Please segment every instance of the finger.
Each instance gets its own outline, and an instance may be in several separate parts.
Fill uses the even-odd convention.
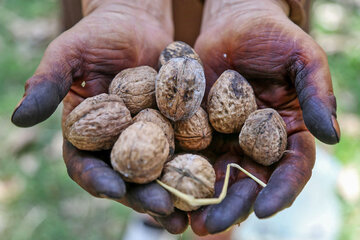
[[[292,61],[291,68],[291,74],[295,85],[301,108],[303,112],[303,116],[306,126],[315,137],[321,141],[328,144],[334,144],[339,142],[340,136],[340,131],[338,123],[336,119],[336,100],[333,92],[331,78],[326,55],[319,46],[315,46],[313,40],[310,40],[308,44],[304,41],[301,52],[301,54],[295,54]]]
[[[93,153],[76,149],[73,145],[66,140],[64,140],[63,147],[63,155],[69,176],[78,184],[85,190],[95,197],[104,197],[114,199],[120,199],[124,197],[126,191],[126,187],[124,182],[121,178],[119,174],[116,172],[107,164],[101,159],[101,156],[97,156]]]
[[[214,165],[215,173],[216,173],[215,192],[214,197],[218,197],[220,194],[224,184],[224,180],[227,166],[230,163],[237,163],[240,159],[240,157],[231,153],[226,153],[228,154],[224,154],[219,158],[218,158]],[[206,226],[206,222],[207,216],[211,208],[211,206],[200,207],[197,211],[190,212],[191,224],[192,229],[197,235],[202,236],[209,234],[209,232]],[[229,182],[229,187],[237,180],[238,171],[231,169],[230,173]]]
[[[118,173],[113,170],[104,160],[109,157],[109,153],[105,156],[100,152],[90,152],[78,150],[70,143],[66,140],[64,140],[63,151],[64,160],[70,177],[85,190],[95,197],[104,197],[116,200],[134,209],[135,211],[148,213],[152,215],[165,216],[170,214],[174,211],[170,194],[158,184],[152,183],[141,185],[133,184],[129,184],[128,191],[126,195],[126,187],[124,182]]]
[[[161,217],[170,215],[174,211],[174,207],[172,202],[171,195],[163,188],[159,184],[152,182],[153,183],[143,184],[144,185],[133,184],[129,185],[128,189],[128,193],[126,194],[126,198],[124,203],[135,210],[135,211],[148,213],[154,217],[157,216]]]
[[[204,236],[208,234],[210,234],[209,233],[206,227],[206,219],[208,214],[210,210],[210,206],[204,206],[195,211],[191,212],[190,211],[191,227],[194,233],[199,236]],[[215,196],[219,195],[224,182],[223,179],[218,181],[215,184]]]
[[[164,227],[169,233],[174,234],[180,234],[184,232],[188,226],[189,222],[188,218],[187,213],[184,212],[177,209],[174,212],[168,216],[162,217],[154,217],[154,219]]]
[[[256,182],[248,178],[244,178],[235,183],[229,188],[228,193],[225,199],[221,203],[209,207],[210,209],[207,215],[205,225],[208,232],[212,234],[218,233],[224,231],[236,223],[239,223],[245,220],[249,215],[251,211],[251,208],[256,198],[258,190],[258,186]]]
[[[47,49],[40,64],[33,77],[27,80],[25,87],[25,92],[23,97],[14,111],[11,119],[14,124],[21,127],[29,127],[45,120],[55,111],[58,105],[69,91],[72,81],[72,74],[77,68],[78,62],[72,46],[64,40],[67,36],[63,35],[51,43]]]
[[[301,191],[311,176],[312,169],[315,161],[315,146],[314,139],[309,132],[304,131],[294,134],[288,138],[288,151],[280,161],[278,165],[272,174],[268,182],[266,187],[261,190],[254,204],[254,210],[257,217],[262,218],[269,217],[281,210],[290,206]]]

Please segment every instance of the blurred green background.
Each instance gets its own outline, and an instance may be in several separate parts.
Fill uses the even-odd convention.
[[[11,239],[15,240],[36,239],[120,239],[125,229],[130,211],[115,202],[92,198],[69,178],[62,160],[61,151],[62,139],[60,127],[60,118],[61,106],[51,118],[33,128],[21,129],[12,125],[10,121],[12,111],[23,94],[24,84],[27,78],[32,75],[42,56],[47,45],[59,32],[59,2],[55,0],[0,0],[0,127],[0,220],[0,239]],[[339,239],[350,240],[359,239],[360,233],[360,104],[360,0],[341,0],[334,1],[316,0],[312,9],[312,35],[327,53],[333,80],[335,94],[338,101],[338,117],[342,131],[341,142],[335,146],[320,145],[337,158],[342,168],[340,176],[347,176],[339,180],[337,193],[342,204],[343,224]]]

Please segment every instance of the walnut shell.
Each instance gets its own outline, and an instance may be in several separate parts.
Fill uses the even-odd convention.
[[[192,47],[185,43],[181,41],[175,41],[168,45],[161,53],[159,59],[158,65],[159,69],[172,58],[181,57],[186,57],[191,58],[197,60],[201,65],[202,63],[199,56]]]
[[[120,133],[132,123],[132,119],[129,111],[126,107],[121,97],[114,95],[109,95],[104,93],[93,97],[87,98],[82,102],[68,115],[64,125],[63,133],[66,139],[79,149],[92,151],[112,149],[111,148],[117,139]]]
[[[158,110],[148,108],[141,111],[133,118],[134,122],[142,121],[147,122],[151,122],[159,126],[163,131],[168,141],[169,145],[169,156],[170,158],[173,154],[175,150],[174,131],[172,126],[169,120],[162,115],[161,114]]]
[[[212,137],[212,129],[210,125],[206,111],[200,107],[196,113],[192,117],[188,119],[176,122],[174,126],[175,133],[175,137],[179,145],[183,150],[198,151],[205,149],[211,143]]]
[[[156,80],[156,99],[158,108],[162,114],[173,121],[177,121],[190,118],[199,108],[205,92],[205,78],[203,69],[199,62],[190,58],[173,58],[166,63],[160,70]]]
[[[216,131],[223,133],[236,133],[240,132],[242,126],[249,115],[251,113],[257,109],[257,107],[253,90],[249,83],[238,73],[232,70],[224,71],[214,84],[211,89],[208,96],[208,111],[210,123]]]
[[[239,143],[244,152],[254,160],[259,163],[266,166],[270,165],[279,160],[280,160],[287,146],[287,138],[286,125],[281,116],[274,109],[268,108],[255,111],[249,116],[244,125],[239,136]]]
[[[124,70],[119,73],[115,77],[112,81],[109,87],[109,94],[115,94],[121,96],[125,104],[130,111],[132,115],[133,115],[146,108],[152,108],[156,107],[155,90],[155,83],[157,72],[152,68],[148,66],[139,66],[141,67],[129,68]]]
[[[133,124],[123,131],[119,138],[114,145],[111,154],[111,163],[114,169],[120,173],[125,181],[137,183],[141,184],[151,182],[160,176],[164,164],[168,156],[169,150],[169,145],[164,133],[159,126],[150,122],[139,121]]]
[[[205,198],[212,197],[214,193],[214,188],[216,176],[215,177],[215,172],[211,164],[203,157],[198,155],[192,154],[182,154],[177,156],[172,160],[165,164],[161,181],[170,186],[175,188],[183,193],[191,195],[196,198]],[[192,206],[188,204],[179,198],[173,195],[174,205],[177,208],[184,211],[192,211],[197,209],[201,206]]]

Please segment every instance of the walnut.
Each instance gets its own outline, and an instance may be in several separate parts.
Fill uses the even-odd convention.
[[[158,62],[159,69],[172,58],[181,57],[186,57],[191,58],[197,60],[201,65],[202,63],[200,59],[200,58],[193,48],[187,44],[181,41],[175,41],[170,44],[162,51],[160,56],[159,59],[159,64]]]
[[[254,160],[259,163],[266,166],[270,165],[277,161],[282,157],[287,145],[287,138],[286,125],[281,116],[273,109],[268,108],[255,111],[249,116],[244,125],[239,136],[239,143],[244,152]]]
[[[173,58],[166,63],[160,70],[156,80],[156,99],[158,108],[162,114],[173,121],[177,121],[190,118],[199,108],[205,92],[205,78],[203,69],[200,63],[194,59],[186,58]]]
[[[212,138],[212,129],[209,123],[208,116],[206,112],[200,107],[196,113],[189,119],[176,122],[174,126],[175,133],[175,137],[179,145],[183,150],[198,151],[205,149],[211,142]]]
[[[114,169],[119,172],[125,181],[137,183],[141,184],[151,182],[160,176],[164,164],[168,156],[169,150],[169,145],[165,135],[161,128],[154,123],[140,121],[133,124],[123,131],[119,138],[114,145],[111,154],[111,163]]]
[[[151,122],[159,126],[163,131],[168,141],[169,145],[169,156],[170,158],[173,154],[175,150],[174,135],[174,131],[172,126],[169,120],[162,115],[161,114],[158,110],[148,108],[141,111],[133,118],[134,122],[143,121],[147,122]]]
[[[102,94],[86,99],[77,106],[68,116],[65,122],[63,131],[66,139],[79,149],[92,151],[112,149],[111,148],[117,139],[120,133],[132,123],[132,119],[129,111],[126,107],[121,97],[115,95]]]
[[[210,90],[208,97],[208,111],[210,122],[216,131],[223,133],[238,133],[250,113],[251,113],[257,109],[257,107],[253,90],[249,83],[238,72],[231,70],[227,70],[221,74]]]
[[[175,188],[183,193],[191,195],[196,198],[205,198],[212,197],[214,193],[215,176],[215,172],[211,164],[204,158],[198,155],[190,154],[183,154],[177,156],[172,160],[165,164],[161,181],[166,184],[170,186]],[[173,195],[174,202],[174,206],[184,211],[190,211],[195,210],[199,208],[199,206],[192,206],[188,204],[184,201],[177,197]]]
[[[155,81],[157,73],[154,69],[148,66],[139,66],[141,67],[129,68],[124,70],[119,73],[115,77],[112,81],[109,87],[109,94],[115,94],[121,96],[123,99],[125,104],[130,111],[132,115],[133,115],[146,108],[151,108],[156,107],[155,92]]]

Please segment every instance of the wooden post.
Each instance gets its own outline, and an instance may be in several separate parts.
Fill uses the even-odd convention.
[[[62,31],[65,31],[70,28],[78,22],[82,17],[81,0],[61,0],[62,10],[61,18],[62,24]]]
[[[184,42],[192,46],[195,42],[199,34],[201,25],[203,6],[203,1],[199,0],[173,0],[173,15],[175,30],[175,40],[179,40]]]

